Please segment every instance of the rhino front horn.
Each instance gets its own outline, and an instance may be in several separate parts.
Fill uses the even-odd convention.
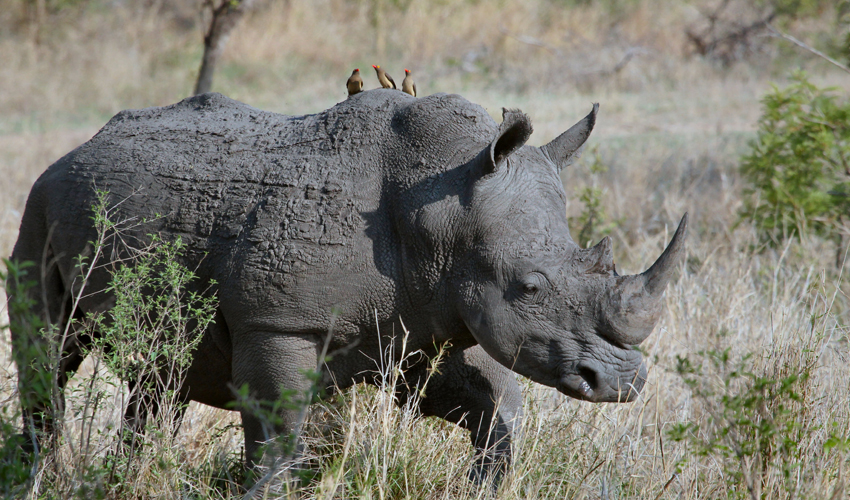
[[[661,312],[663,294],[669,281],[683,254],[688,224],[688,214],[686,213],[681,220],[675,234],[664,252],[648,270],[641,274],[619,277],[615,286],[608,290],[607,299],[603,304],[601,332],[618,343],[629,345],[639,345],[652,332]]]
[[[675,233],[670,243],[662,254],[650,268],[641,275],[645,280],[644,288],[653,296],[660,296],[665,290],[673,271],[679,262],[683,252],[686,236],[689,217],[686,212],[681,220]]]

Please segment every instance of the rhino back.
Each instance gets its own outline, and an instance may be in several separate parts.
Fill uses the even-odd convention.
[[[364,155],[376,139],[366,128],[380,129],[380,121],[365,122],[361,116],[340,117],[333,109],[319,115],[292,117],[261,111],[217,94],[204,94],[167,107],[124,111],[115,116],[94,138],[58,162],[46,174],[52,189],[58,184],[75,191],[69,198],[76,204],[89,200],[92,187],[108,191],[113,202],[127,198],[127,206],[120,211],[135,216],[161,214],[167,230],[193,239],[230,240],[258,228],[262,234],[252,235],[256,239],[269,238],[341,245],[356,229],[351,214],[355,205],[368,205],[377,200],[374,187],[380,185],[379,173]],[[259,222],[274,214],[281,227],[274,228]],[[59,206],[55,212],[67,213],[67,207]],[[351,122],[363,122],[364,126],[350,127]]]
[[[254,318],[287,316],[286,309],[305,318],[305,304],[319,312],[344,303],[360,312],[353,322],[374,323],[374,314],[398,315],[398,244],[394,228],[392,195],[430,199],[440,191],[440,174],[472,157],[491,138],[496,125],[483,109],[457,96],[436,95],[421,100],[388,89],[365,92],[319,114],[293,117],[262,111],[214,93],[192,97],[170,106],[120,112],[95,137],[54,164],[38,181],[32,193],[42,192],[47,200],[47,222],[66,229],[54,233],[53,240],[67,256],[77,255],[94,236],[90,218],[96,189],[109,192],[110,205],[117,205],[114,220],[150,221],[133,228],[125,242],[154,233],[180,237],[188,244],[189,264],[200,265],[202,274],[221,283],[224,293],[234,297],[235,311],[250,311]]]

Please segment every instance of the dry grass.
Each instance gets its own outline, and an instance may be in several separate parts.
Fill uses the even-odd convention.
[[[689,56],[681,27],[699,15],[692,6],[671,0],[609,1],[567,9],[555,1],[504,2],[497,9],[489,2],[412,2],[406,10],[388,6],[383,14],[384,47],[376,39],[367,2],[278,2],[247,18],[231,39],[213,88],[256,106],[291,114],[317,112],[345,98],[343,84],[351,68],[381,63],[399,78],[404,66],[414,70],[422,93],[457,92],[499,116],[501,107],[519,107],[535,120],[534,145],[546,142],[589,111],[591,101],[603,104],[592,142],[609,171],[593,178],[581,162],[563,174],[568,195],[592,181],[602,187],[609,218],[620,222],[613,233],[619,270],[641,272],[660,252],[682,212],[692,213],[688,262],[668,289],[666,314],[644,347],[651,375],[640,401],[626,405],[592,405],[567,399],[551,389],[525,382],[525,414],[517,461],[498,491],[499,498],[750,498],[746,480],[729,478],[730,469],[761,473],[762,498],[829,498],[845,484],[847,450],[823,448],[830,432],[850,433],[845,287],[834,267],[831,247],[808,239],[777,251],[755,252],[752,227],[735,226],[742,185],[736,165],[759,116],[758,99],[782,73],[772,64],[741,65],[728,72]],[[200,59],[200,31],[191,2],[92,3],[83,15],[67,11],[48,16],[38,40],[20,20],[25,3],[19,0],[0,15],[0,54],[0,255],[10,254],[29,186],[48,165],[89,137],[114,113],[124,108],[163,105],[187,96]],[[488,492],[465,481],[472,454],[466,434],[452,425],[393,408],[387,392],[353,388],[342,399],[314,408],[307,450],[322,474],[300,494],[307,498],[427,498],[486,497]],[[699,399],[676,372],[677,356],[690,357],[704,369],[706,387],[723,388],[724,373],[698,354],[727,348],[739,359],[749,353],[748,369],[765,378],[809,370],[802,401],[794,406],[801,454],[789,483],[771,464],[784,465],[775,455],[766,466],[747,459],[731,461],[716,453],[702,456],[684,442],[673,441],[668,432],[679,423],[699,423],[703,438],[720,428],[718,400]],[[235,474],[242,437],[233,414],[192,404],[170,453],[183,466],[150,475],[132,497],[228,497],[228,474]],[[0,342],[0,402],[14,406],[15,367],[10,357],[7,331]],[[114,388],[107,403],[117,409],[97,415],[98,429],[116,424],[123,392]],[[90,359],[73,382],[71,404],[96,371]],[[846,76],[824,71],[814,79],[850,90]],[[68,444],[58,453],[70,472],[81,459]],[[71,495],[73,481],[61,493],[47,482],[40,486],[45,497]],[[606,75],[632,48],[638,53],[619,73]],[[572,197],[567,212],[576,216],[583,207]],[[104,430],[100,443],[106,448],[114,437]],[[70,419],[69,434],[75,437],[80,421]]]

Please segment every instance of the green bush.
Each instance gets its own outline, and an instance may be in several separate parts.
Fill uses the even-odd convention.
[[[800,445],[802,434],[807,433],[804,395],[808,392],[812,368],[808,366],[800,372],[767,375],[754,370],[751,353],[734,360],[731,347],[721,350],[700,351],[693,357],[677,357],[676,371],[690,390],[695,401],[701,406],[707,417],[703,422],[695,420],[674,424],[667,433],[675,441],[685,441],[696,456],[711,457],[720,467],[731,491],[740,493],[740,497],[762,498],[762,494],[744,495],[743,491],[759,492],[775,478],[773,488],[786,494],[795,492],[794,482],[804,459]]]
[[[33,263],[4,260],[6,270],[0,277],[9,289],[9,306],[15,322],[12,326],[21,338],[42,337],[46,344],[17,342],[18,363],[28,359],[45,368],[39,372],[42,378],[29,382],[40,399],[51,399],[52,421],[60,430],[70,423],[80,430],[53,436],[30,451],[17,431],[22,411],[16,405],[0,408],[0,497],[5,498],[49,498],[121,498],[140,493],[124,486],[141,482],[149,486],[142,497],[152,491],[172,493],[184,488],[177,474],[184,458],[183,451],[173,443],[184,405],[178,392],[202,332],[213,319],[217,300],[194,291],[198,286],[198,276],[180,262],[186,246],[180,239],[168,242],[153,234],[145,248],[132,248],[132,256],[113,265],[108,290],[115,296],[115,304],[108,312],[90,315],[69,325],[49,325],[32,310],[33,302],[30,291],[37,283],[29,278],[39,271]],[[121,234],[128,223],[111,221],[107,192],[98,192],[98,203],[91,208],[98,238],[91,242],[92,256],[76,258],[79,288],[69,300],[74,311],[86,292],[92,270],[102,265],[107,241],[123,241]],[[86,353],[95,357],[92,370],[76,375],[81,381],[64,389],[68,398],[63,406],[55,379],[63,354],[59,338],[80,331],[97,331]],[[114,410],[109,388],[118,382],[109,373],[120,380],[137,382],[126,398],[149,417],[143,434],[133,435],[123,418],[116,424],[109,414]],[[159,408],[154,415],[147,410]]]
[[[811,312],[810,325],[789,338],[777,339],[770,348],[742,348],[727,330],[720,328],[716,340],[718,347],[676,357],[675,371],[690,393],[690,403],[694,417],[667,427],[667,437],[687,445],[688,452],[678,464],[679,469],[688,461],[713,464],[700,473],[700,480],[718,486],[712,497],[761,499],[778,498],[816,498],[807,487],[819,476],[836,478],[841,477],[840,464],[833,468],[812,467],[813,456],[836,453],[845,460],[850,449],[846,421],[835,412],[825,420],[815,411],[825,389],[817,373],[833,362],[828,355],[823,357],[832,338],[826,314]],[[826,498],[839,498],[843,485],[840,480],[831,485],[832,495]]]
[[[793,84],[784,89],[775,88],[763,98],[763,113],[759,121],[758,137],[752,144],[752,151],[742,159],[741,172],[750,185],[745,191],[744,205],[741,214],[743,219],[754,223],[763,242],[773,246],[801,234],[812,234],[837,241],[840,250],[843,246],[840,229],[850,213],[850,100],[838,97],[833,89],[821,89],[810,82],[804,72],[798,71],[793,74]]]

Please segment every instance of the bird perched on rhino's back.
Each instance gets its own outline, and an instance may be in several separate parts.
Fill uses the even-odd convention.
[[[397,89],[396,85],[394,81],[390,75],[382,68],[378,65],[371,65],[376,71],[378,79],[381,84],[383,88]]]
[[[410,71],[407,69],[404,70],[406,75],[402,83],[402,91],[416,97],[417,93],[416,86]]]
[[[354,69],[351,75],[348,79],[346,84],[349,96],[356,94],[362,91],[364,83],[360,74],[360,69]]]

